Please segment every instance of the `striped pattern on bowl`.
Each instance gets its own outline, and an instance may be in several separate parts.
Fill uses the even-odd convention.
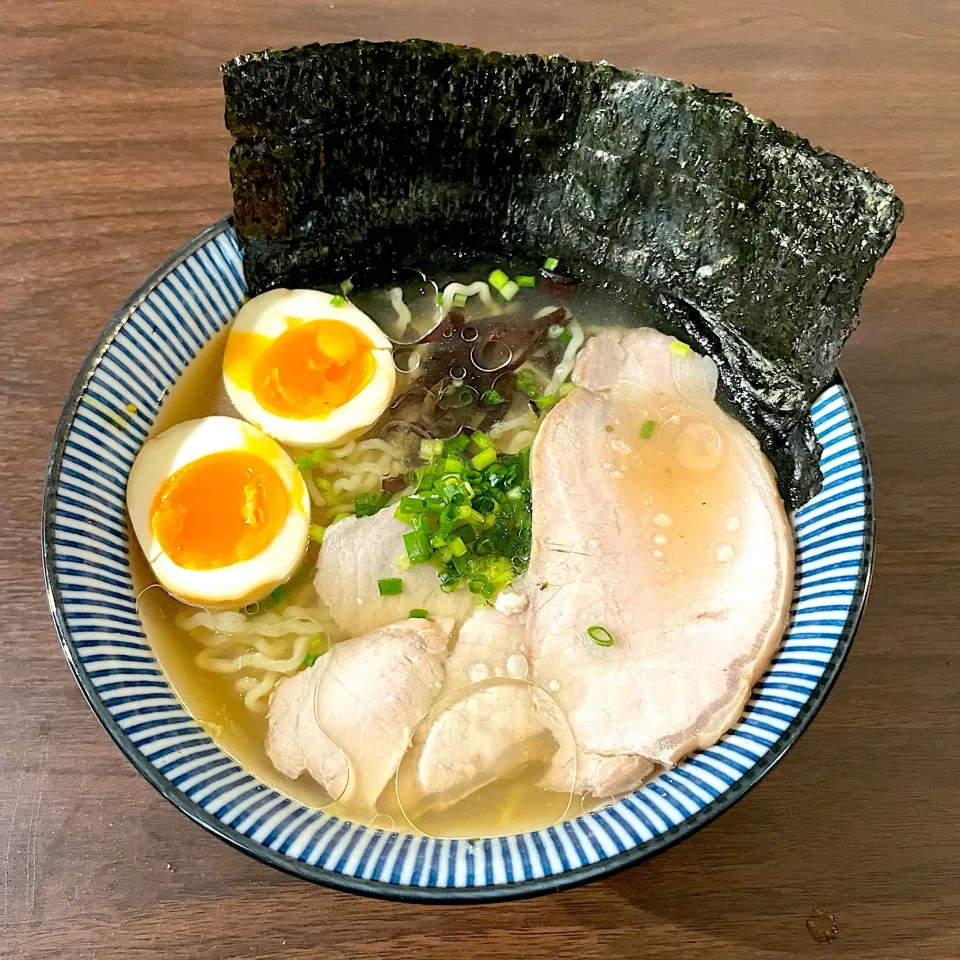
[[[67,657],[94,711],[131,761],[166,797],[211,831],[256,857],[302,877],[348,890],[407,899],[499,899],[536,894],[582,882],[638,861],[683,838],[731,805],[770,768],[812,718],[833,682],[851,642],[865,600],[873,548],[871,482],[862,433],[851,397],[839,380],[818,399],[812,415],[823,449],[824,489],[795,516],[798,558],[793,615],[781,650],[756,688],[739,724],[716,745],[693,756],[605,810],[533,833],[478,841],[442,841],[373,830],[307,808],[267,787],[220,750],[173,695],[140,628],[130,574],[124,496],[127,473],[169,390],[202,346],[233,317],[245,293],[241,259],[228,219],[212,226],[160,268],[121,310],[93,352],[68,399],[52,453],[45,500],[44,556],[49,600]]]

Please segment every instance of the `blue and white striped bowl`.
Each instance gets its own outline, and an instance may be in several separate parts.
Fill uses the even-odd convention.
[[[872,482],[864,440],[853,400],[839,379],[814,405],[813,420],[823,447],[824,489],[795,515],[798,563],[792,619],[781,650],[757,686],[739,724],[721,740],[609,808],[545,830],[475,842],[423,839],[365,828],[303,806],[274,791],[224,754],[186,711],[171,690],[143,633],[135,606],[124,495],[127,473],[169,390],[201,347],[234,316],[245,292],[242,264],[229,218],[210,227],[162,266],[120,310],[87,360],[69,396],[57,431],[47,476],[44,506],[44,564],[49,601],[66,657],[97,716],[132,763],[166,797],[202,826],[250,855],[303,878],[354,892],[412,900],[493,900],[529,896],[579,884],[643,860],[691,834],[733,804],[765,774],[811,721],[830,689],[849,650],[866,599],[873,552]]]

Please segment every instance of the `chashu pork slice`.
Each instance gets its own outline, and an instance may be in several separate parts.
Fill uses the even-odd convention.
[[[532,449],[533,537],[530,570],[529,649],[537,682],[557,698],[565,710],[578,747],[578,789],[604,798],[633,789],[659,764],[669,766],[689,752],[713,743],[736,721],[751,690],[778,645],[787,620],[793,581],[793,537],[771,468],[754,437],[714,403],[717,375],[714,363],[652,329],[604,332],[590,340],[578,359],[574,376],[579,387],[546,417]]]
[[[445,678],[441,696],[426,722],[417,755],[416,774],[419,796],[411,802],[413,809],[437,809],[455,803],[497,779],[512,774],[533,761],[546,758],[555,747],[549,723],[545,723],[536,690],[526,680],[529,673],[526,644],[527,596],[515,588],[502,591],[492,606],[480,605],[461,627],[452,651],[445,664]]]
[[[372,816],[378,797],[393,777],[414,730],[439,695],[444,677],[444,663],[454,624],[448,619],[409,619],[377,629],[359,637],[338,643],[306,670],[279,683],[271,697],[265,752],[280,772],[294,779],[307,772],[335,799],[341,799]]]
[[[446,593],[441,590],[436,570],[429,562],[415,565],[400,573],[395,565],[397,559],[406,555],[402,536],[412,528],[393,517],[394,509],[391,505],[370,517],[348,517],[331,526],[326,532],[319,555],[315,584],[320,599],[329,609],[333,618],[346,635],[355,636],[407,617],[410,609],[423,608],[436,617],[452,617],[459,624],[473,613],[472,595],[464,589]],[[391,596],[379,596],[378,580],[399,578],[403,580],[403,593]]]

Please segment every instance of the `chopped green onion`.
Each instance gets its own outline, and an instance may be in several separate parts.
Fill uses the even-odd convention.
[[[426,532],[422,530],[415,530],[403,535],[404,546],[411,564],[416,564],[424,562],[429,559],[432,552],[432,549]]]
[[[470,440],[469,436],[464,433],[460,433],[455,436],[443,442],[443,452],[447,454],[454,454],[462,452],[469,444]]]
[[[487,449],[495,449],[495,445],[486,434],[478,430],[471,434],[470,438],[480,450]]]
[[[393,596],[402,594],[403,590],[403,581],[399,578],[388,578],[378,580],[378,591],[380,596]]]
[[[517,373],[516,380],[516,385],[517,389],[524,393],[532,399],[536,397],[538,390],[537,380],[533,372],[528,369],[522,369]]]
[[[438,290],[436,294],[436,302],[438,306],[442,306],[444,302],[444,296],[442,291]]]
[[[589,638],[597,645],[601,647],[611,647],[617,642],[612,635],[605,627],[598,625],[592,625],[586,631]]]
[[[528,451],[500,456],[490,438],[480,430],[469,434],[462,432],[442,444],[442,456],[413,471],[408,478],[417,495],[399,498],[394,515],[411,528],[404,536],[404,555],[393,565],[399,570],[428,560],[436,569],[441,591],[450,592],[473,582],[474,591],[487,600],[525,570],[529,561],[531,525],[529,469]],[[466,453],[471,442],[478,453],[472,458]],[[434,453],[433,445],[423,453]]]
[[[307,471],[313,468],[314,464],[312,457],[305,455],[299,457],[295,460],[295,464],[298,470],[303,471]]]
[[[475,470],[482,470],[491,465],[497,460],[497,451],[491,447],[483,450],[472,458],[471,462]]]
[[[279,605],[288,599],[289,595],[289,589],[285,584],[281,584],[274,589],[269,595],[270,602],[274,605]]]
[[[314,479],[314,483],[321,491],[328,492],[332,490],[333,485],[331,481],[325,477],[319,477]]]
[[[408,618],[413,619],[426,619],[430,617],[428,611],[422,608],[414,608],[409,611]]]
[[[495,389],[492,388],[487,390],[482,394],[481,401],[483,405],[489,406],[498,405],[506,402],[506,399]]]
[[[308,652],[305,656],[303,663],[303,666],[306,668],[313,666],[319,658],[318,654]]]
[[[576,389],[576,385],[570,382],[568,382],[561,385],[558,390],[558,397],[562,399],[568,396]]]
[[[442,440],[422,440],[420,446],[420,457],[424,460],[431,461],[442,455],[444,445]]]
[[[536,284],[536,277],[528,275],[522,275],[514,277],[514,282],[520,287],[533,288]]]
[[[489,283],[496,289],[500,291],[510,280],[507,274],[503,271],[499,269],[495,269],[490,274],[488,278]]]
[[[311,453],[311,457],[315,465],[319,465],[325,462],[328,456],[328,450],[322,447],[314,449]]]
[[[639,433],[640,439],[648,440],[652,437],[656,428],[657,423],[655,420],[647,419],[642,426]]]
[[[549,257],[545,259],[543,265],[543,269],[550,271],[555,271],[559,264],[559,260],[554,257]]]
[[[453,305],[457,307],[465,307],[467,304],[467,297],[463,294],[458,293],[454,295],[453,300]]]
[[[539,409],[544,410],[548,409],[557,403],[559,398],[557,394],[548,394],[536,400],[535,404]]]
[[[342,307],[347,303],[346,298],[338,294],[331,297],[330,305],[336,307]]]
[[[486,576],[476,576],[470,579],[468,586],[471,593],[478,594],[488,599],[493,596],[497,589],[496,585]]]
[[[309,528],[309,535],[310,539],[319,544],[322,543],[326,528],[319,524],[311,524]]]
[[[691,353],[691,348],[685,343],[676,339],[675,339],[670,343],[669,352],[673,355],[679,357],[685,357]]]
[[[410,569],[411,563],[408,556],[404,553],[396,558],[393,563],[393,566],[396,571],[402,573]]]
[[[343,295],[346,296],[354,289],[354,285],[349,278],[340,283],[340,288]]]
[[[517,294],[520,288],[516,282],[512,280],[508,280],[499,290],[501,297],[508,302],[512,300]]]
[[[388,505],[391,499],[391,495],[385,491],[374,493],[367,493],[359,495],[355,498],[355,516],[360,517],[372,516]]]

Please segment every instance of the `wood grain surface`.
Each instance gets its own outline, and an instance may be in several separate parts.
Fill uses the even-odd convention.
[[[0,0],[0,355],[0,956],[35,958],[211,958],[714,958],[728,960],[834,955],[869,960],[960,957],[960,698],[957,694],[960,555],[960,392],[957,387],[960,295],[960,6],[956,0],[743,0],[525,0],[72,0]],[[524,903],[472,908],[413,907],[370,901],[309,886],[245,858],[191,823],[135,774],[88,710],[62,657],[46,607],[39,558],[40,493],[54,425],[79,364],[116,307],[164,257],[230,207],[218,62],[249,49],[358,36],[376,39],[422,36],[515,51],[558,52],[643,69],[731,92],[751,108],[893,181],[907,207],[899,238],[867,290],[860,326],[841,362],[861,408],[876,472],[879,543],[873,596],[850,658],[820,717],[781,763],[745,800],[704,831],[646,865],[576,891]],[[816,942],[806,923],[816,908],[835,915],[839,938],[831,945]]]

